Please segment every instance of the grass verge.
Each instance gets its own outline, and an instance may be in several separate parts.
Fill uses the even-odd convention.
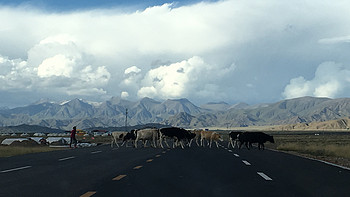
[[[350,133],[338,133],[330,132],[328,133],[323,133],[319,135],[303,133],[302,135],[298,134],[279,134],[274,136],[276,144],[268,144],[268,147],[274,149],[294,154],[317,159],[326,161],[346,167],[350,167]]]
[[[17,155],[22,155],[32,153],[43,152],[47,152],[56,150],[58,149],[54,149],[47,146],[28,147],[16,146],[0,146],[0,157],[9,157]]]

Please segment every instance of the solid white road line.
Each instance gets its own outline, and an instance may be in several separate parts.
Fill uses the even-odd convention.
[[[249,166],[251,165],[248,161],[244,160],[241,161],[246,165]]]
[[[95,154],[103,152],[101,151],[93,151],[95,152],[91,152],[91,154]]]
[[[5,173],[15,171],[21,170],[33,167],[31,166],[23,166],[25,167],[20,167],[12,169],[11,169],[0,171],[1,173]]]
[[[272,179],[265,174],[261,172],[257,172],[257,174],[261,176],[263,178],[268,181],[272,181]]]
[[[72,157],[68,157],[59,159],[59,161],[63,161],[75,158],[74,156],[70,156]]]

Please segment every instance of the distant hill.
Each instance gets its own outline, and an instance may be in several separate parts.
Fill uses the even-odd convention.
[[[151,99],[146,97],[138,101],[129,101],[116,97],[114,97],[109,100],[99,103],[86,101],[79,99],[75,99],[58,103],[47,100],[42,100],[38,102],[24,107],[20,107],[12,109],[0,109],[0,126],[4,127],[24,124],[31,125],[37,125],[50,128],[55,128],[65,130],[70,130],[75,124],[79,128],[96,128],[121,127],[125,126],[125,113],[128,108],[128,125],[141,125],[151,123],[169,125],[187,128],[218,127],[236,127],[276,125],[288,125],[301,123],[322,122],[330,120],[336,120],[350,117],[350,98],[342,98],[338,99],[306,97],[284,100],[274,103],[251,105],[243,103],[239,103],[232,105],[222,102],[205,104],[198,107],[185,98],[181,99],[169,99],[162,102]]]
[[[110,131],[110,132],[115,131],[126,131],[130,132],[130,131],[135,129],[152,128],[159,128],[170,127],[170,125],[166,125],[157,123],[147,123],[149,124],[137,125],[130,126],[124,127],[126,126],[118,127],[97,127],[87,128],[83,130],[90,132],[95,130],[99,130]]]
[[[280,125],[272,127],[271,130],[280,130],[284,131],[301,130],[349,130],[350,128],[350,119],[348,118],[341,118],[343,119],[332,120],[319,122],[301,123],[286,125]]]
[[[24,124],[16,126],[0,127],[0,133],[60,133],[65,131],[58,129],[54,129],[40,126],[34,125],[29,125]]]
[[[232,106],[224,102],[219,102],[217,103],[213,102],[209,102],[211,103],[204,104],[200,106],[202,109],[206,109],[212,111],[225,111],[229,109]]]

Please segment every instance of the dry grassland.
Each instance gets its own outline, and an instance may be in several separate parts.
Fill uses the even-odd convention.
[[[57,149],[50,148],[47,146],[41,147],[43,146],[34,147],[30,147],[12,146],[0,146],[0,157],[8,157],[18,155],[22,155],[32,153],[43,152],[47,152],[57,150]]]
[[[271,133],[275,139],[275,144],[265,144],[270,148],[291,153],[314,158],[345,166],[350,168],[350,133],[346,132],[323,132],[315,134],[316,133],[288,134],[275,134]]]

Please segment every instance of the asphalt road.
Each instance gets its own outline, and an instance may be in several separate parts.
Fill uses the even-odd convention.
[[[138,148],[112,148],[108,146],[102,146],[24,155],[6,158],[0,158],[0,196],[8,197],[15,196],[107,196],[225,196],[331,196],[349,196],[350,190],[348,183],[350,179],[350,171],[345,169],[320,162],[283,153],[267,150],[262,151],[256,150],[216,148],[202,148],[195,145],[191,148],[182,149]]]

